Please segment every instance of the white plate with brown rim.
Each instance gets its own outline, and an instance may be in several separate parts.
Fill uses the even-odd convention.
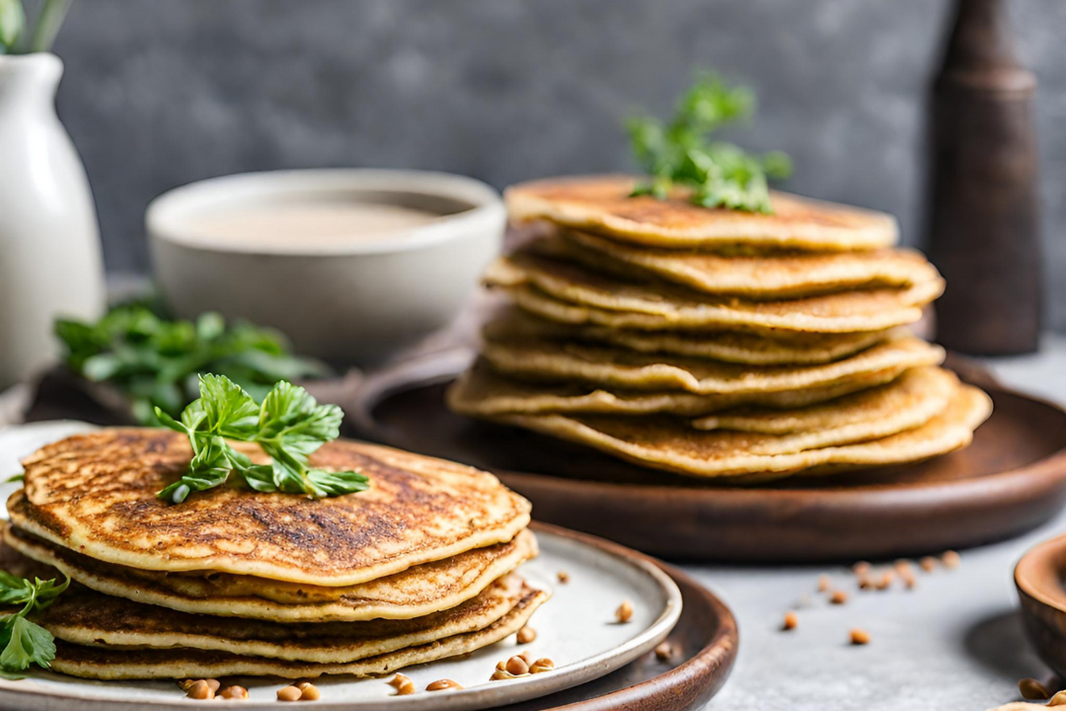
[[[518,571],[535,586],[552,590],[553,595],[529,621],[538,634],[532,643],[519,646],[514,635],[463,658],[445,660],[403,669],[419,692],[398,697],[386,678],[357,680],[343,677],[324,677],[316,681],[322,697],[313,707],[322,711],[430,711],[434,710],[461,711],[490,708],[543,696],[599,678],[650,652],[675,626],[681,611],[681,594],[674,582],[659,568],[640,557],[628,557],[623,549],[560,528],[534,525],[542,553]],[[25,680],[0,680],[0,708],[10,711],[106,711],[138,708],[183,709],[217,702],[189,700],[173,681],[96,682],[35,670]],[[18,460],[41,445],[92,426],[65,422],[13,426],[0,430],[0,473],[18,472]],[[497,662],[527,649],[533,656],[551,658],[557,667],[551,672],[503,681],[489,681]],[[288,684],[282,680],[242,677],[224,680],[247,687],[251,697],[239,707],[251,710],[288,706],[276,700],[276,691]],[[452,679],[464,688],[434,692],[423,691],[433,680]],[[632,603],[633,616],[626,624],[617,623],[614,611],[625,601]],[[565,572],[569,582],[559,583],[558,572]]]

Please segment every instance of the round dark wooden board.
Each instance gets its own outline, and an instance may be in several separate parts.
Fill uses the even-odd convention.
[[[474,420],[448,411],[443,399],[445,387],[470,360],[469,352],[453,351],[430,358],[409,362],[372,375],[361,385],[349,410],[360,436],[416,452],[455,460],[490,470],[533,502],[535,518],[598,535],[657,556],[674,560],[786,562],[803,562],[908,556],[982,544],[1022,533],[1049,519],[1066,501],[1066,412],[1052,404],[988,383],[980,383],[994,399],[995,410],[968,448],[918,464],[853,472],[830,477],[793,477],[763,486],[728,486],[633,466],[582,446],[517,429]]]
[[[678,584],[683,598],[681,616],[667,640],[672,651],[669,660],[659,659],[656,654],[649,654],[605,677],[552,695],[505,707],[506,711],[619,711],[637,709],[641,711],[688,711],[702,708],[726,681],[734,663],[738,646],[738,628],[731,611],[713,594],[684,572],[612,543],[583,534],[537,522],[533,524],[534,531],[548,529],[557,535],[568,536],[626,557],[645,559],[660,567]]]

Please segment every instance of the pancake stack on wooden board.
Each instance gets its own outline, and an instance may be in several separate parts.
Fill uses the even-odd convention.
[[[178,505],[162,501],[155,494],[185,472],[192,454],[186,437],[166,430],[120,429],[79,435],[45,447],[24,461],[25,485],[8,500],[10,523],[4,531],[5,569],[20,575],[23,569],[42,578],[69,576],[75,583],[54,605],[32,618],[58,640],[54,671],[94,679],[199,678],[242,675],[312,678],[324,674],[383,675],[402,667],[467,653],[500,640],[519,630],[549,594],[526,583],[514,570],[537,553],[536,539],[528,529],[530,505],[489,474],[468,467],[381,447],[342,441],[327,443],[310,458],[313,465],[328,469],[355,469],[370,476],[369,491],[322,500],[224,486],[197,493]]]
[[[919,252],[897,247],[897,222],[889,215],[773,192],[773,215],[691,205],[681,193],[669,200],[630,196],[637,181],[627,176],[594,176],[540,181],[511,187],[506,196],[513,221],[542,223],[537,235],[489,267],[485,283],[508,296],[511,305],[485,326],[479,360],[449,389],[448,402],[455,411],[583,443],[640,465],[696,476],[758,481],[800,473],[826,473],[922,460],[965,446],[991,411],[991,399],[942,368],[943,350],[912,335],[906,326],[920,320],[923,308],[943,292],[943,279]]]

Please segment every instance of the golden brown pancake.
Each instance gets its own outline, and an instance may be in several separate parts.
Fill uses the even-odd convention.
[[[514,607],[502,617],[485,628],[390,652],[354,662],[317,664],[190,649],[154,649],[118,650],[96,646],[84,646],[58,641],[56,656],[52,664],[53,671],[78,677],[105,680],[207,678],[233,676],[274,676],[288,679],[315,678],[322,675],[381,676],[392,673],[404,667],[465,654],[502,640],[525,625],[533,613],[549,596],[548,592],[527,589]]]
[[[527,308],[530,288],[566,305],[587,309],[587,314],[573,322],[588,322],[620,328],[742,330],[763,333],[776,330],[824,333],[844,333],[881,330],[915,322],[921,318],[921,308],[943,292],[943,280],[937,278],[905,288],[877,288],[778,301],[754,301],[704,294],[666,282],[622,282],[612,277],[566,262],[542,257],[526,250],[499,259],[491,265],[484,278],[488,284],[508,291],[521,307]],[[542,309],[535,313],[555,320],[564,320]],[[597,312],[606,312],[606,319],[595,316]]]
[[[740,332],[722,331],[710,333],[701,332],[649,331],[625,330],[593,325],[566,324],[540,318],[513,307],[499,311],[484,327],[483,336],[488,340],[499,341],[536,339],[598,343],[618,346],[646,353],[664,353],[753,365],[797,365],[826,363],[846,357],[894,337],[905,335],[904,329],[838,334],[826,334],[799,332],[785,332],[762,335]]]
[[[117,649],[126,648],[166,649],[175,647],[302,662],[325,663],[346,663],[482,629],[500,619],[517,604],[523,595],[523,580],[512,574],[497,581],[478,596],[454,608],[409,620],[374,620],[362,622],[284,624],[242,619],[189,614],[100,594],[79,586],[72,587],[43,612],[34,614],[33,619],[60,640],[73,644]]]
[[[973,432],[991,413],[991,400],[981,390],[961,384],[944,411],[920,427],[872,441],[780,454],[755,454],[748,444],[767,436],[748,434],[749,439],[723,438],[722,432],[699,432],[680,420],[664,417],[631,418],[587,415],[507,415],[498,417],[500,421],[591,446],[612,455],[641,465],[699,477],[742,477],[746,481],[761,481],[793,474],[832,473],[852,469],[918,461],[955,450],[970,443]]]
[[[623,175],[598,175],[540,180],[512,186],[505,191],[505,198],[510,217],[517,221],[541,219],[635,243],[661,247],[702,248],[741,243],[805,249],[836,250],[868,249],[892,246],[899,235],[896,221],[891,215],[775,192],[771,193],[772,215],[717,208],[712,210],[688,203],[685,191],[678,191],[675,198],[664,201],[649,196],[629,197],[639,179]]]
[[[312,501],[298,495],[263,493],[227,486],[196,493],[180,505],[159,500],[155,494],[183,474],[192,455],[186,438],[175,432],[145,429],[109,429],[71,437],[43,448],[25,460],[25,495],[30,506],[20,528],[95,559],[134,568],[167,572],[214,571],[322,586],[356,585],[475,549],[510,540],[529,523],[529,502],[505,488],[493,475],[458,464],[373,445],[342,441],[327,443],[311,459],[311,465],[334,470],[357,469],[370,477],[368,492]]]
[[[512,571],[522,562],[537,555],[536,540],[531,532],[524,531],[511,543],[466,552],[450,559],[424,564],[384,578],[338,589],[336,596],[310,589],[308,600],[300,601],[296,590],[277,592],[271,589],[270,581],[222,574],[201,577],[139,570],[98,561],[10,526],[4,529],[4,543],[27,557],[60,570],[85,586],[105,594],[195,614],[229,616],[280,622],[359,621],[378,618],[407,619],[453,607],[477,595],[495,580]],[[16,525],[23,520],[24,501],[14,500],[11,512]]]
[[[849,252],[772,252],[728,254],[637,247],[586,232],[565,231],[558,235],[534,242],[530,247],[546,255],[576,261],[590,268],[615,274],[632,280],[660,278],[707,293],[733,295],[756,300],[781,300],[856,289],[880,287],[906,287],[938,280],[939,273],[919,252],[907,249],[885,249]]]
[[[649,390],[682,390],[699,394],[730,394],[780,392],[832,385],[894,368],[902,369],[941,363],[944,357],[944,349],[909,336],[880,344],[846,359],[827,364],[808,366],[746,366],[678,356],[655,355],[597,346],[531,341],[519,341],[504,343],[486,342],[481,355],[495,370],[508,375],[530,379],[567,382],[578,381],[614,388]]]
[[[891,383],[868,389],[824,403],[798,409],[784,410],[752,408],[724,411],[692,421],[692,426],[698,429],[757,433],[776,436],[818,433],[821,437],[830,434],[838,442],[851,442],[880,437],[919,426],[944,410],[958,386],[958,380],[953,373],[933,366],[910,369]]]
[[[479,360],[448,389],[446,397],[449,408],[461,414],[477,417],[489,417],[500,414],[587,413],[634,415],[661,413],[688,416],[700,415],[742,405],[755,405],[771,408],[798,408],[822,402],[893,380],[903,371],[902,366],[855,376],[831,385],[807,387],[781,391],[702,395],[675,391],[648,391],[602,388],[576,383],[539,383],[514,379],[496,373],[483,361]]]

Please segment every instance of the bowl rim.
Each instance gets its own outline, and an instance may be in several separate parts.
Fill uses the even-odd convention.
[[[1066,547],[1066,534],[1060,534],[1033,545],[1023,554],[1014,567],[1013,576],[1015,586],[1019,592],[1027,596],[1044,607],[1052,609],[1061,614],[1066,614],[1066,606],[1049,595],[1027,575],[1030,569],[1045,563],[1051,552]]]
[[[482,229],[497,229],[502,234],[506,220],[506,212],[500,193],[490,185],[471,177],[435,171],[364,168],[317,168],[256,171],[220,176],[192,182],[164,192],[150,201],[145,211],[145,227],[150,240],[170,243],[184,248],[218,253],[301,257],[390,254],[422,249],[452,240]],[[432,196],[469,203],[472,207],[450,215],[443,215],[431,223],[398,230],[405,238],[319,245],[311,247],[247,244],[236,242],[219,243],[210,239],[191,235],[183,228],[181,220],[186,215],[213,205],[222,205],[233,198],[278,195],[290,192],[308,193],[317,191],[367,191]]]

